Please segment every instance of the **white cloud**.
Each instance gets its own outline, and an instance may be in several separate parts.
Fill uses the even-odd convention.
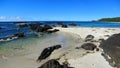
[[[8,18],[5,16],[0,16],[0,20],[4,20]]]

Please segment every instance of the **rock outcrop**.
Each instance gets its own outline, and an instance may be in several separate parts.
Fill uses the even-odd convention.
[[[116,64],[113,66],[117,66],[115,67],[120,68],[120,32],[119,34],[115,34],[111,36],[106,40],[103,41],[100,45],[100,47],[102,47],[105,53],[109,55],[112,59],[113,60],[114,60]]]
[[[90,41],[91,41],[95,38],[94,37],[93,35],[87,35],[85,39],[85,42]]]
[[[24,33],[16,33],[18,34],[14,34],[14,37],[24,37]]]
[[[68,64],[63,64],[63,65],[58,62],[58,61],[54,59],[50,59],[52,60],[49,60],[45,63],[39,67],[37,68],[74,68],[72,67],[68,67]]]
[[[86,50],[93,50],[97,48],[97,46],[95,44],[91,43],[86,43],[84,44],[80,47]]]
[[[44,59],[45,59],[50,56],[53,51],[57,49],[61,48],[61,45],[56,45],[54,46],[53,46],[46,48],[42,51],[40,56],[38,57],[37,62],[39,62]]]

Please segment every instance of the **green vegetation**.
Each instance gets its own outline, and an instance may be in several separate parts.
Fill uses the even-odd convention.
[[[120,17],[115,17],[113,18],[103,18],[98,20],[98,21],[103,22],[120,22]]]

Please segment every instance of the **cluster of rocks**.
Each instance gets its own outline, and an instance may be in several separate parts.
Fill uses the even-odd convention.
[[[74,67],[69,67],[67,63],[60,64],[58,60],[56,59],[51,59],[49,60],[45,63],[43,64],[39,67],[37,68],[72,68]],[[37,62],[41,62],[43,60],[47,58],[51,55],[54,50],[61,48],[61,45],[55,45],[44,49],[41,53],[37,60]]]
[[[24,33],[18,33],[7,37],[1,38],[0,39],[0,40],[5,41],[11,40],[17,38],[24,37],[25,36]]]
[[[42,32],[51,33],[59,31],[58,29],[53,29],[53,27],[49,25],[45,24],[47,25],[41,26],[38,24],[29,24],[31,30],[38,32]],[[54,30],[49,30],[52,29]]]
[[[56,59],[51,59],[49,60],[45,63],[39,67],[37,68],[71,68],[73,67],[68,67],[68,64],[63,64],[63,65],[59,63],[60,62]],[[61,45],[55,45],[44,49],[41,53],[37,60],[37,62],[41,62],[43,60],[47,58],[51,55],[54,50],[61,48]]]

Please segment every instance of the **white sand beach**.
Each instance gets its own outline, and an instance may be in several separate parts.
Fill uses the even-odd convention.
[[[100,47],[100,51],[99,52],[95,51],[88,54],[84,53],[86,52],[82,50],[75,50],[73,47],[71,50],[67,52],[65,57],[63,57],[62,60],[63,62],[63,58],[66,59],[67,59],[67,60],[70,65],[71,66],[77,68],[115,68],[111,66],[101,54],[103,51]],[[109,37],[106,37],[106,35],[110,36],[114,34],[119,33],[120,29],[118,28],[91,28],[81,27],[77,27],[65,28],[57,27],[57,29],[61,30],[59,31],[67,32],[79,35],[83,40],[84,40],[87,35],[91,35],[95,36],[95,40],[101,39],[105,39],[105,40]],[[96,46],[99,46],[100,43],[98,42],[94,44],[98,45]],[[79,44],[75,46],[81,46],[81,42],[80,44]],[[85,56],[82,56],[83,55]]]
[[[80,68],[113,68],[113,67],[109,65],[109,64],[104,58],[101,54],[102,53],[102,49],[99,50],[101,51],[89,51],[82,49],[75,49],[75,47],[79,46],[79,47],[85,42],[83,42],[85,38],[87,35],[91,35],[95,36],[95,40],[97,40],[101,38],[106,39],[107,39],[106,35],[107,35],[111,36],[112,34],[119,33],[120,29],[118,28],[94,28],[78,27],[73,27],[65,28],[58,27],[54,28],[57,29],[61,30],[57,33],[61,33],[64,34],[64,32],[66,37],[67,35],[67,39],[66,40],[70,41],[66,43],[71,43],[73,44],[66,45],[66,47],[62,49],[55,50],[48,59],[40,63],[36,63],[36,60],[37,58],[40,54],[40,50],[39,49],[34,51],[34,49],[33,47],[30,54],[28,54],[18,57],[14,57],[11,59],[12,58],[3,57],[4,60],[0,61],[0,68],[36,68],[38,67],[49,59],[52,59],[60,57],[61,59],[60,58],[59,62],[63,63],[66,59],[67,61],[71,67]],[[100,42],[96,42],[98,43],[95,43],[98,47],[99,43]],[[56,42],[54,40],[55,40],[57,39],[52,39],[54,41],[51,42]],[[47,39],[49,40],[50,43],[51,41],[51,39]],[[50,44],[48,43],[45,44],[48,45]],[[38,42],[37,46],[39,44]],[[71,37],[73,36],[74,38]],[[62,55],[65,54],[64,56]],[[42,43],[44,43],[43,41]],[[51,43],[53,44],[55,43]],[[46,47],[48,46],[44,46]],[[42,49],[41,47],[40,49]],[[39,52],[37,52],[38,50]],[[87,53],[88,52],[90,53]]]

